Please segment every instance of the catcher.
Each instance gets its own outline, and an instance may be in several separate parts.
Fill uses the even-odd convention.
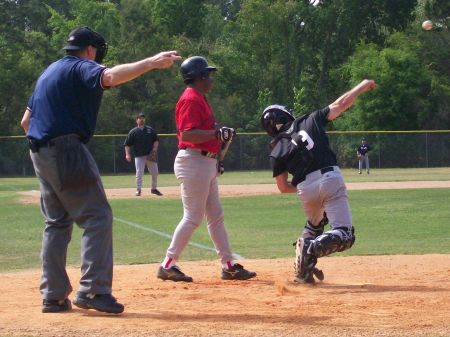
[[[316,268],[318,258],[349,249],[355,241],[354,231],[350,209],[345,185],[338,166],[335,153],[330,149],[328,137],[325,131],[325,127],[328,123],[341,116],[354,102],[359,95],[376,87],[375,82],[371,80],[365,80],[341,96],[335,102],[320,110],[295,118],[287,107],[279,105],[271,105],[264,110],[261,116],[262,127],[273,139],[270,144],[272,149],[270,155],[274,178],[281,193],[298,192],[307,220],[303,232],[296,242],[295,281],[302,283],[315,283],[314,275],[320,280],[324,278],[323,273]],[[324,226],[329,222],[332,229],[324,233]],[[292,176],[292,181],[288,180],[289,172]]]
[[[157,189],[157,178],[159,174],[157,160],[158,162],[158,155],[159,139],[157,133],[152,127],[145,125],[145,115],[141,112],[136,118],[136,127],[131,130],[128,134],[124,144],[125,152],[125,157],[128,162],[131,162],[131,153],[130,148],[133,147],[135,157],[136,177],[136,196],[140,196],[142,189],[142,179],[146,165],[152,178],[151,185],[151,193],[160,196],[164,195]]]

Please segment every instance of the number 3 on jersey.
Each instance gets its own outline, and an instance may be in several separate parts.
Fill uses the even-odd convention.
[[[293,138],[292,141],[297,147],[298,145],[297,143],[299,139],[300,138],[302,143],[305,147],[306,149],[311,150],[314,146],[314,142],[307,132],[303,130],[300,130],[298,133],[298,137],[295,137],[295,141]]]

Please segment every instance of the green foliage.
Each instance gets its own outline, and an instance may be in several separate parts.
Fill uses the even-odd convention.
[[[420,45],[413,43],[402,33],[395,33],[388,38],[385,49],[372,44],[361,43],[349,62],[344,68],[348,71],[351,83],[355,84],[364,78],[370,78],[375,80],[377,84],[377,90],[364,95],[356,103],[352,111],[347,113],[345,117],[336,123],[337,127],[348,130],[414,130],[420,128],[418,116],[427,106],[427,98],[426,94],[429,90],[430,79],[415,51]]]
[[[260,131],[258,120],[263,105],[276,103],[289,105],[298,115],[325,106],[364,77],[371,75],[379,81],[378,91],[363,98],[348,116],[333,127],[344,129],[362,129],[435,128],[449,128],[450,77],[449,58],[448,2],[443,0],[365,1],[351,0],[321,1],[267,0],[117,0],[113,1],[95,0],[0,1],[0,68],[2,75],[0,86],[0,127],[2,135],[20,134],[20,119],[37,78],[47,65],[63,55],[62,47],[70,31],[78,25],[87,25],[103,34],[110,47],[104,64],[111,66],[144,58],[163,50],[178,50],[182,56],[203,55],[218,68],[214,90],[207,95],[218,121],[245,131]],[[174,132],[173,112],[175,104],[184,87],[176,66],[162,71],[155,71],[106,92],[99,117],[97,133],[125,133],[133,125],[136,112],[145,111],[151,124],[160,132]],[[419,28],[424,18],[432,18],[440,28],[427,34]]]

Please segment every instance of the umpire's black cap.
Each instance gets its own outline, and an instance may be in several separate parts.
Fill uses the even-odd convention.
[[[91,45],[97,48],[100,46],[106,45],[105,39],[98,33],[92,30],[91,28],[85,26],[83,27],[79,27],[70,32],[68,37],[66,46],[63,47],[64,50],[80,50],[85,48],[90,45]]]

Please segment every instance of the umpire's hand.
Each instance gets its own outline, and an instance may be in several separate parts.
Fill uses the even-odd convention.
[[[173,65],[174,61],[179,61],[183,58],[177,54],[177,51],[164,51],[166,52],[161,52],[147,59],[150,61],[151,67],[153,69],[162,69],[171,67]]]

